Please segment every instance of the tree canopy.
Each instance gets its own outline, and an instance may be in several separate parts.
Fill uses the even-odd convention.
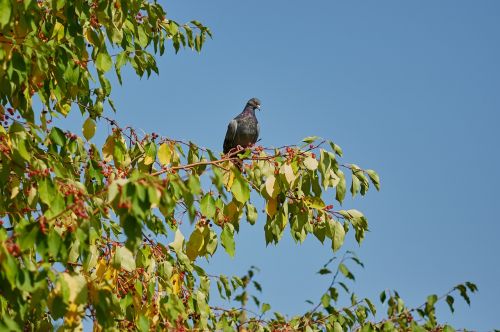
[[[451,326],[443,326],[436,320],[435,303],[444,299],[453,311],[454,294],[458,293],[469,303],[469,293],[476,291],[476,286],[469,282],[458,285],[441,297],[430,295],[422,306],[408,309],[396,291],[382,291],[380,301],[388,306],[386,318],[375,320],[376,307],[370,300],[358,298],[340,278],[355,280],[348,264],[363,264],[354,253],[337,254],[350,232],[360,244],[368,228],[367,218],[358,209],[338,209],[347,194],[364,196],[371,188],[380,189],[380,179],[375,171],[342,161],[343,150],[333,141],[311,136],[299,143],[273,149],[257,146],[225,154],[155,133],[140,134],[132,127],[122,127],[112,118],[105,115],[104,110],[118,111],[112,102],[110,76],[115,74],[122,85],[121,67],[130,65],[139,77],[157,72],[156,56],[186,48],[200,52],[211,30],[196,20],[181,24],[169,18],[160,4],[143,0],[85,1],[20,1],[0,0],[0,304],[0,330],[24,330],[81,329],[85,320],[96,330],[251,330],[272,331],[356,330],[371,331],[414,330],[454,330]],[[337,258],[327,263],[318,273],[332,277],[331,285],[309,311],[292,318],[273,311],[254,294],[262,291],[252,267],[245,276],[208,275],[198,263],[201,258],[208,259],[222,249],[231,256],[235,255],[236,245],[234,237],[243,221],[264,229],[266,243],[277,244],[285,234],[300,243],[310,235],[329,246]],[[84,120],[81,135],[52,125],[53,119],[79,111]],[[112,126],[113,130],[102,146],[95,146],[93,138],[99,126]],[[232,301],[224,308],[213,306],[211,299],[218,296]],[[351,306],[339,308],[337,301],[341,295],[350,297]],[[190,234],[183,234],[178,226],[183,222],[190,223]],[[249,299],[257,310],[249,309]]]

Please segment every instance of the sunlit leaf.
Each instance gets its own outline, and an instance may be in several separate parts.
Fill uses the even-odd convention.
[[[96,125],[95,121],[91,118],[90,117],[84,122],[82,130],[84,137],[88,140],[89,140],[94,136],[96,129]]]

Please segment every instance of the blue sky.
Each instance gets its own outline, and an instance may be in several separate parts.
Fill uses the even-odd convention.
[[[240,112],[248,98],[260,97],[263,111],[258,113],[263,146],[276,146],[297,143],[305,136],[316,135],[333,140],[344,149],[344,160],[377,170],[381,176],[382,190],[371,192],[364,198],[346,202],[344,207],[361,209],[367,216],[371,230],[360,248],[350,239],[344,248],[356,251],[365,264],[365,270],[355,269],[357,278],[354,288],[358,295],[377,299],[380,290],[396,288],[410,306],[420,305],[430,293],[441,294],[456,284],[468,280],[475,282],[480,289],[469,307],[458,300],[455,315],[451,316],[443,306],[438,315],[455,326],[483,331],[500,327],[499,309],[500,289],[498,193],[500,160],[497,146],[500,141],[500,2],[496,1],[314,1],[214,1],[172,0],[165,4],[170,18],[182,21],[197,18],[212,29],[215,38],[207,42],[201,54],[185,51],[159,59],[160,76],[140,80],[130,73],[125,76],[123,87],[113,89],[113,96],[119,111],[116,117],[122,125],[129,125],[169,137],[194,141],[201,145],[220,151],[228,121]],[[322,246],[313,237],[300,246],[286,236],[278,246],[265,247],[262,216],[254,227],[245,226],[237,237],[236,258],[231,259],[221,250],[206,268],[213,273],[240,274],[253,264],[262,270],[257,277],[264,289],[263,300],[272,304],[274,309],[290,314],[302,312],[307,308],[306,299],[317,300],[330,281],[314,273],[333,255],[328,245]],[[105,135],[105,125],[98,128]]]

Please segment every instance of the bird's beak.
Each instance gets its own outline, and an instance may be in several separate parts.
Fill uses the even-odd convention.
[[[261,108],[261,105],[257,105],[256,107],[260,112]]]

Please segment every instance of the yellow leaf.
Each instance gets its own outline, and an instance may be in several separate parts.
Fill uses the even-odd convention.
[[[186,254],[191,261],[194,261],[199,255],[203,247],[204,243],[203,229],[206,227],[204,226],[200,228],[198,226],[192,233],[186,245]]]
[[[63,273],[62,276],[64,280],[68,286],[69,292],[69,296],[68,300],[75,303],[82,304],[87,302],[87,281],[84,276],[80,274],[76,275],[72,275],[68,273]]]
[[[33,204],[35,197],[36,199],[37,189],[35,187],[31,187],[29,191],[28,198],[28,203],[29,205]]]
[[[308,207],[310,208],[319,209],[323,209],[325,206],[325,204],[321,198],[317,197],[304,197],[303,200]]]
[[[270,175],[266,180],[265,183],[265,187],[268,194],[271,198],[276,198],[279,192],[279,187],[277,183],[276,184],[276,179],[274,175]]]
[[[166,143],[164,143],[160,145],[158,152],[158,158],[161,165],[166,165],[170,163],[172,155],[172,152],[173,146],[170,145],[170,146]]]
[[[98,279],[102,279],[108,267],[107,263],[105,259],[102,258],[100,259],[99,260],[96,268],[96,272],[95,272]]]
[[[20,182],[17,178],[13,178],[12,182],[11,191],[10,199],[12,199],[16,197],[19,194],[20,190],[20,186],[19,188]]]
[[[284,164],[281,169],[281,174],[282,172],[285,176],[287,182],[291,185],[295,179],[296,177],[291,166],[287,164]]]
[[[272,217],[276,214],[277,210],[277,200],[276,198],[272,198],[268,200],[266,204],[266,211],[269,216]]]
[[[104,258],[100,258],[96,268],[95,275],[99,281],[100,280],[105,281],[104,287],[101,288],[107,288],[111,290],[110,285],[115,283],[117,275],[117,270],[110,266]]]
[[[64,104],[58,103],[54,106],[56,106],[57,111],[63,115],[64,116],[66,116],[69,112],[71,108],[71,105],[69,104]]]
[[[147,155],[148,156],[145,156],[144,160],[144,164],[147,165],[151,165],[154,161],[154,160],[151,156]]]
[[[71,331],[82,331],[83,329],[82,322],[82,318],[84,314],[84,307],[71,302],[68,307],[68,309],[64,317],[64,321],[66,326],[68,326],[72,327]]]
[[[179,294],[181,289],[181,283],[182,281],[179,274],[177,273],[173,273],[170,279],[170,281],[172,284],[174,294]]]
[[[103,156],[104,160],[108,162],[112,160],[113,158],[114,147],[115,145],[115,141],[113,136],[109,136],[106,141],[102,148]]]
[[[59,22],[56,22],[54,26],[51,38],[56,40],[59,41],[64,38],[64,36],[65,30],[64,25]]]
[[[235,173],[234,175],[233,171],[228,171],[230,172],[225,172],[224,176],[224,180],[226,185],[226,189],[229,191],[233,184],[235,177]]]
[[[304,161],[304,166],[305,164],[306,168],[313,171],[317,169],[318,165],[318,161],[310,156],[308,156]]]

